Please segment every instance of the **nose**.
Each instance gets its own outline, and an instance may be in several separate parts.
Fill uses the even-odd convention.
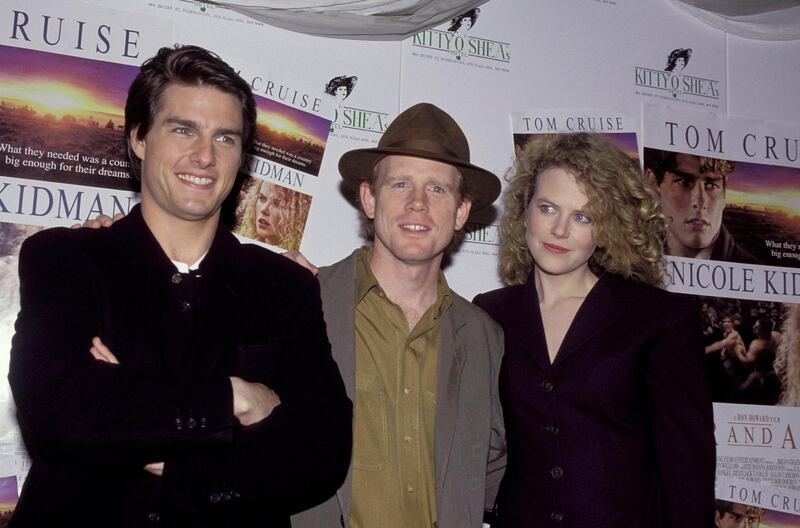
[[[551,234],[557,238],[563,239],[569,237],[569,219],[568,215],[558,215],[558,217],[554,218],[551,227]]]
[[[705,209],[707,198],[706,191],[704,187],[700,181],[694,187],[691,192],[691,201],[692,209],[695,210]]]
[[[424,187],[414,187],[410,193],[409,200],[407,206],[410,210],[421,212],[427,211],[428,207],[428,198]]]
[[[213,139],[198,138],[196,143],[190,156],[190,161],[203,168],[215,165],[215,156]]]

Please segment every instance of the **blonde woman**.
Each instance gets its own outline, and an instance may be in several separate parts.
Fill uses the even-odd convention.
[[[506,190],[501,236],[501,274],[508,287],[476,297],[475,301],[504,327],[506,348],[499,380],[507,434],[508,463],[496,504],[500,527],[563,526],[577,528],[710,526],[713,520],[715,455],[711,399],[703,371],[703,347],[698,308],[687,298],[658,289],[663,279],[662,251],[665,222],[656,198],[644,187],[639,169],[631,159],[610,142],[596,135],[578,134],[537,138],[523,150]]]
[[[311,197],[302,193],[294,191],[285,187],[252,177],[247,191],[237,210],[238,224],[234,230],[236,234],[289,250],[299,248],[311,202]]]

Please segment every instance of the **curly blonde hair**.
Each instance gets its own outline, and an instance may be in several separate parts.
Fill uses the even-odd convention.
[[[608,271],[638,282],[653,285],[662,285],[665,275],[662,257],[666,222],[657,197],[644,183],[637,163],[610,141],[597,134],[578,133],[543,135],[530,141],[516,162],[515,169],[506,175],[508,184],[504,197],[504,213],[501,223],[500,275],[503,281],[509,285],[525,283],[535,264],[526,242],[526,218],[528,206],[535,192],[539,175],[548,168],[560,168],[573,174],[588,199],[586,211],[592,219],[597,247],[590,260],[590,268],[596,272]]]
[[[277,221],[273,222],[273,227],[278,238],[277,246],[287,250],[299,248],[311,203],[312,197],[274,183],[270,183],[270,194],[275,196],[280,208]],[[236,210],[237,224],[233,231],[242,236],[261,241],[256,228],[258,199],[263,181],[253,176],[246,185],[246,191]]]

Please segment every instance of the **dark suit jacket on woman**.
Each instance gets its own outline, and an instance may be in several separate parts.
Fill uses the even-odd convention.
[[[351,408],[326,338],[317,282],[311,274],[282,257],[255,246],[241,244],[221,226],[197,272],[179,274],[145,224],[138,207],[109,229],[50,229],[33,236],[24,243],[20,254],[21,304],[11,355],[10,379],[21,422],[31,441],[33,463],[12,523],[16,526],[96,526],[289,527],[289,513],[311,506],[334,493],[346,474],[351,447]],[[234,417],[229,375],[260,382],[275,390],[282,401],[265,420],[243,428]],[[120,361],[119,366],[94,360],[89,352],[90,339],[99,335]],[[165,461],[164,475],[159,478],[143,470],[146,463]]]
[[[703,373],[703,351],[698,308],[685,297],[628,281],[611,274],[603,274],[581,306],[552,364],[549,359],[534,281],[480,295],[474,300],[504,327],[506,347],[500,375],[500,394],[505,418],[509,461],[497,500],[503,527],[633,528],[658,526],[700,528],[713,526],[715,454],[711,397]]]

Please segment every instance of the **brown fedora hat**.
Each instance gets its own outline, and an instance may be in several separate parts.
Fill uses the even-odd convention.
[[[471,164],[468,142],[462,130],[451,116],[433,104],[419,103],[409,108],[397,116],[386,130],[375,148],[353,150],[345,153],[340,159],[338,166],[341,176],[348,186],[357,192],[361,182],[368,179],[376,164],[387,155],[403,155],[424,158],[439,161],[453,165],[460,171],[465,180],[468,192],[472,199],[472,212],[476,211],[494,202],[501,190],[500,180],[493,173]]]

